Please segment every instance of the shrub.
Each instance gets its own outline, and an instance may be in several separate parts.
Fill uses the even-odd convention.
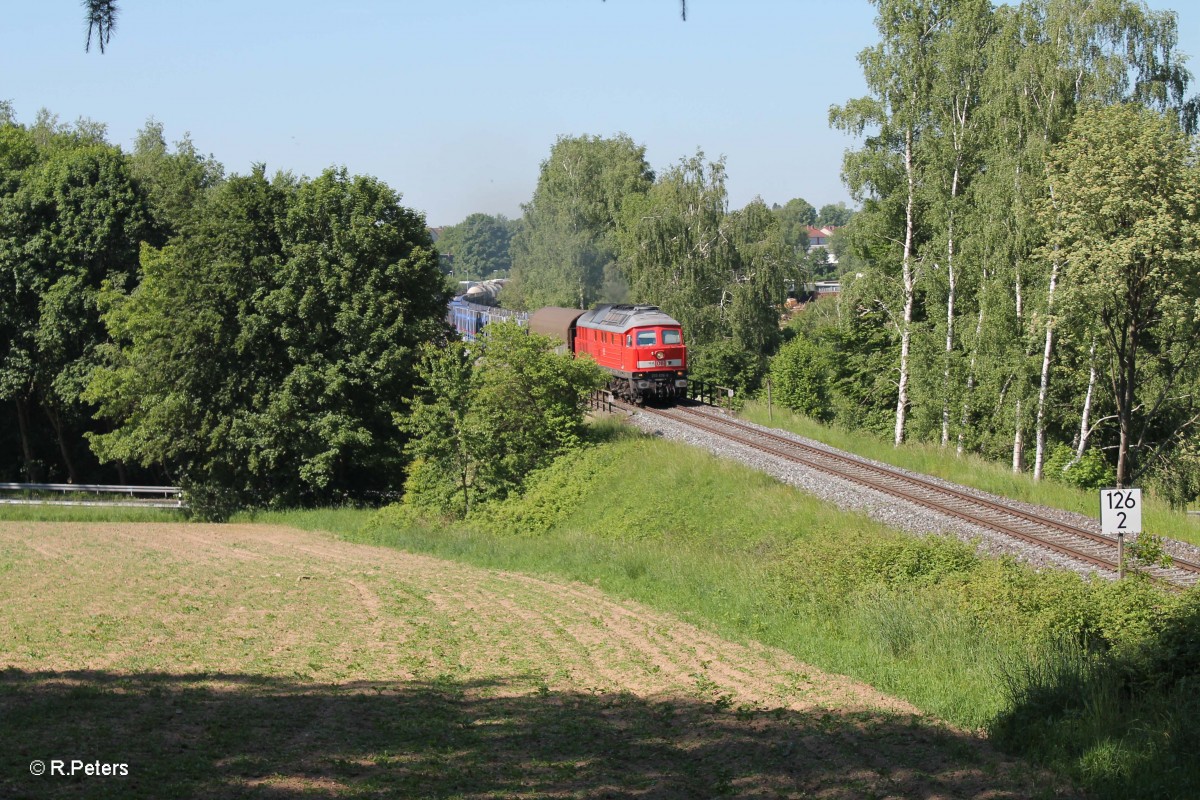
[[[1081,489],[1096,489],[1113,486],[1115,482],[1115,468],[1107,462],[1102,452],[1097,448],[1090,448],[1076,461],[1073,448],[1064,444],[1059,444],[1053,448],[1045,466],[1046,475]]]
[[[774,401],[785,407],[815,419],[824,420],[829,418],[828,373],[824,351],[801,333],[784,345],[770,363],[770,375]]]

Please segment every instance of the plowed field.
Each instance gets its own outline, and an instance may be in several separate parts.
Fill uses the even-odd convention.
[[[0,523],[0,797],[627,797],[1018,798],[1055,793],[1046,776],[1005,760],[978,737],[952,730],[863,685],[814,669],[777,650],[733,643],[672,617],[584,586],[485,570],[286,528],[246,525]],[[128,775],[30,775],[32,761],[126,765]]]

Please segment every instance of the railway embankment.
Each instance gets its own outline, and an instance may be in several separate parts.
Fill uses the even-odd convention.
[[[1053,767],[1101,797],[1200,795],[1200,772],[1188,765],[1187,748],[1198,740],[1197,707],[1188,687],[1200,676],[1200,654],[1188,649],[1200,624],[1194,593],[1169,592],[1138,576],[1118,581],[981,554],[970,543],[939,537],[913,537],[847,504],[818,499],[757,470],[659,436],[622,434],[613,441],[570,454],[533,477],[522,495],[478,510],[465,522],[419,520],[400,508],[386,509],[353,537],[506,569],[563,576],[694,619],[728,636],[779,647],[807,662],[869,683],[963,729],[981,731],[1012,752]]]

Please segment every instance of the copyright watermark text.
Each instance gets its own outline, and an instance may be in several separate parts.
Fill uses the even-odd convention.
[[[109,763],[98,761],[86,761],[79,759],[50,759],[46,761],[40,760],[33,760],[29,766],[30,773],[35,776],[45,775],[71,777],[75,776],[98,777],[124,777],[129,775],[129,766],[125,763]]]

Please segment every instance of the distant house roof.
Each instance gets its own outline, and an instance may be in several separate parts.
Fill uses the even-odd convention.
[[[815,248],[821,248],[827,250],[827,256],[828,263],[837,264],[837,257],[830,250],[828,252],[829,238],[839,228],[836,226],[827,226],[819,228],[808,226],[807,231],[809,243],[807,250],[810,254]]]

